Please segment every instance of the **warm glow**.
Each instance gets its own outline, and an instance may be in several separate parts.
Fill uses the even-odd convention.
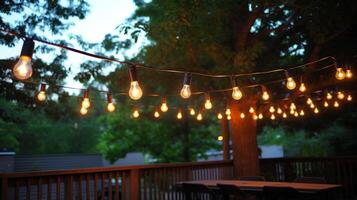
[[[220,113],[218,113],[217,116],[218,119],[222,119],[223,117],[224,116]]]
[[[311,105],[313,103],[311,99],[312,98],[308,98],[306,103],[309,105]]]
[[[324,102],[324,107],[326,107],[326,109],[329,105],[327,101]]]
[[[288,77],[286,87],[290,90],[292,90],[296,88],[296,83],[292,77]]]
[[[337,67],[335,76],[337,80],[343,80],[345,78],[346,74],[342,68],[338,68]]]
[[[198,121],[201,121],[202,119],[203,118],[201,113],[198,113],[197,118]]]
[[[334,107],[337,107],[335,108],[339,107],[339,104],[336,100],[334,103]]]
[[[299,116],[304,116],[305,115],[304,110],[301,110],[299,114],[301,115]]]
[[[258,119],[263,119],[263,114],[261,112],[258,116]]]
[[[245,114],[243,113],[241,113],[240,116],[243,120],[245,118]]]
[[[262,95],[262,99],[264,100],[268,100],[270,96],[269,95],[267,91],[264,91]]]
[[[25,80],[31,77],[32,75],[32,71],[31,60],[32,60],[30,57],[26,56],[21,56],[18,61],[13,68],[13,75],[17,78],[15,79],[21,80]]]
[[[249,108],[249,113],[254,113],[254,108],[252,107]]]
[[[114,112],[116,108],[114,104],[115,103],[110,102],[112,103],[108,103],[107,106],[107,110],[110,112]]]
[[[193,115],[191,116],[195,115],[195,111],[192,107],[190,110],[190,115]]]
[[[294,109],[290,109],[290,113],[292,116],[295,112]]]
[[[315,108],[314,111],[315,114],[318,114],[319,113],[319,109],[317,108]]]
[[[315,108],[315,106],[312,102],[312,104],[310,104],[310,108],[313,109]]]
[[[300,93],[301,92],[305,92],[306,91],[306,87],[304,83],[301,83],[300,87],[299,88]]]
[[[253,116],[254,121],[255,120],[259,119],[258,118],[258,117],[255,113]]]
[[[227,115],[231,115],[231,110],[228,108],[227,107],[225,114]]]
[[[270,106],[269,111],[270,113],[274,113],[275,112],[275,108],[272,106]]]
[[[162,103],[160,108],[162,112],[167,112],[169,108],[168,107],[166,102],[164,102]]]
[[[293,110],[297,109],[296,108],[296,105],[293,103],[290,104],[290,109]]]
[[[295,111],[294,114],[295,117],[298,117],[299,115],[297,111]]]
[[[218,136],[217,140],[220,141],[224,140],[223,139],[223,136]]]
[[[80,112],[81,115],[86,115],[88,113],[88,109],[83,107],[81,107]]]
[[[276,118],[274,114],[272,114],[270,118],[271,120],[275,120]]]
[[[187,99],[191,96],[191,94],[190,85],[186,84],[184,84],[181,90],[180,94],[182,98]]]
[[[132,81],[130,84],[129,95],[131,99],[136,100],[140,99],[142,97],[143,93],[141,88],[138,82],[139,81]]]
[[[350,95],[347,96],[347,101],[352,101],[352,96]]]
[[[344,99],[345,96],[343,92],[339,92],[338,91],[337,98],[341,100]]]
[[[277,111],[278,114],[282,114],[282,109],[280,108],[278,108]]]
[[[45,101],[46,99],[46,95],[45,91],[40,91],[37,95],[37,99],[40,101]]]
[[[227,120],[231,120],[231,116],[229,115],[227,115]]]
[[[178,118],[176,119],[182,119],[182,117],[183,117],[181,112],[180,111],[178,112],[176,117]]]
[[[157,111],[155,111],[154,116],[155,118],[159,118],[160,117],[160,113]]]
[[[349,69],[347,69],[346,72],[346,76],[348,79],[352,78],[353,75],[351,70]]]
[[[90,103],[89,98],[84,98],[82,102],[82,107],[86,109],[88,109],[90,107]]]
[[[237,87],[233,87],[232,92],[232,98],[236,100],[240,100],[241,99],[243,95],[239,88],[240,87],[235,86]]]
[[[138,110],[134,110],[133,114],[132,114],[134,118],[138,118],[140,115],[139,111]]]
[[[326,100],[330,100],[334,97],[330,94],[332,93],[327,93],[326,98],[328,99]]]
[[[208,109],[212,109],[212,107],[213,107],[211,102],[210,99],[206,99],[205,104],[204,105],[205,109],[210,110]]]
[[[284,112],[282,116],[284,117],[282,118],[287,118],[287,114]]]

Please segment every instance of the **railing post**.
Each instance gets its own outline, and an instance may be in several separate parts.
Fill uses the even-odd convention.
[[[7,196],[8,186],[8,182],[7,177],[3,176],[1,179],[1,199],[8,199]]]
[[[139,176],[139,170],[137,169],[132,169],[134,170],[130,170],[130,199],[133,200],[139,200],[140,194]]]

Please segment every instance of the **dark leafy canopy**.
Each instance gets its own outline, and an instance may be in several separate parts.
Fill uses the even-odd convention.
[[[137,0],[138,9],[127,24],[119,26],[119,31],[133,36],[133,44],[140,34],[145,33],[150,43],[132,60],[149,65],[164,68],[177,68],[212,73],[250,72],[260,70],[267,70],[271,67],[296,65],[330,55],[347,64],[353,64],[351,59],[356,53],[356,43],[353,35],[357,32],[356,28],[357,6],[356,1],[336,1],[332,0],[304,1],[272,1],[236,0],[187,1],[175,0],[170,1],[162,0],[153,0],[147,3]],[[146,72],[140,71],[139,76],[146,93],[154,92],[164,95],[177,94],[183,81],[181,76]],[[120,139],[129,130],[124,127],[115,128],[116,116],[109,116],[106,122],[112,126],[106,134],[102,141],[102,150],[110,158],[116,158],[119,153],[125,152],[127,147],[136,145],[134,137],[127,137],[125,141]],[[193,76],[192,90],[205,90],[229,87],[230,83],[221,79],[217,81]],[[119,68],[108,76],[109,87],[114,90],[127,90],[127,68]],[[269,76],[239,79],[239,84],[243,85],[278,77]],[[114,52],[123,42],[105,40],[106,48],[111,47]],[[186,108],[188,102],[169,98],[169,103]],[[174,137],[170,140],[162,139],[167,137],[155,137],[163,143],[170,143],[172,147],[177,149]],[[222,103],[222,93],[214,97],[215,105]],[[172,124],[180,125],[175,121],[168,121],[165,126],[167,130],[171,130]],[[158,104],[160,100],[144,99],[143,102]],[[146,147],[147,152],[152,152],[161,147]],[[182,125],[179,129],[183,135],[188,130]],[[213,138],[204,137],[199,141],[212,140]],[[114,144],[119,142],[111,148],[103,148],[109,144]],[[192,137],[196,134],[194,130],[189,130]],[[185,147],[180,147],[182,152],[186,152]],[[247,94],[257,91],[243,91]],[[195,149],[194,145],[189,149]],[[195,103],[197,99],[193,98]],[[144,138],[141,134],[147,134],[138,132]]]

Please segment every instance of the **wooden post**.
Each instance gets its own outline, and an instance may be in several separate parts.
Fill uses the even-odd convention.
[[[252,100],[246,100],[238,101],[232,100],[230,104],[231,114],[232,112],[231,121],[231,133],[232,141],[234,170],[235,176],[250,176],[259,175],[259,166],[258,149],[256,135],[256,122],[248,111],[248,110],[251,105],[254,109],[256,106],[256,101]],[[242,119],[240,116],[241,112],[245,112],[245,118]]]
[[[7,177],[3,176],[1,179],[1,199],[7,199],[8,195],[7,196],[8,186],[8,181]]]
[[[223,117],[221,120],[221,129],[222,133],[221,134],[223,138],[223,160],[228,160],[230,159],[229,146],[230,137],[229,124],[227,119],[225,118],[227,117]]]
[[[139,170],[137,169],[132,169],[134,170],[130,170],[130,199],[133,200],[139,200],[140,194],[139,177]]]

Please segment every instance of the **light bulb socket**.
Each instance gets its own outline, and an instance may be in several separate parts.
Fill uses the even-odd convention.
[[[31,58],[32,58],[34,50],[34,46],[35,44],[33,40],[28,38],[26,38],[23,44],[20,56],[25,56]]]
[[[209,93],[205,93],[205,100],[210,100],[211,98],[210,99],[210,94]]]
[[[113,101],[112,93],[108,92],[107,95],[107,101],[108,103],[112,103]]]
[[[83,99],[84,98],[89,98],[89,90],[88,89],[84,91]]]
[[[192,80],[192,74],[190,73],[185,73],[184,79],[183,82],[184,85],[190,85]]]
[[[40,87],[40,91],[41,91],[45,92],[46,88],[46,84],[45,83],[41,83]]]
[[[129,75],[131,82],[136,81],[138,81],[137,76],[136,66],[134,65],[130,65],[129,70]]]
[[[232,87],[236,87],[237,85],[237,81],[235,77],[231,76],[231,81]]]

